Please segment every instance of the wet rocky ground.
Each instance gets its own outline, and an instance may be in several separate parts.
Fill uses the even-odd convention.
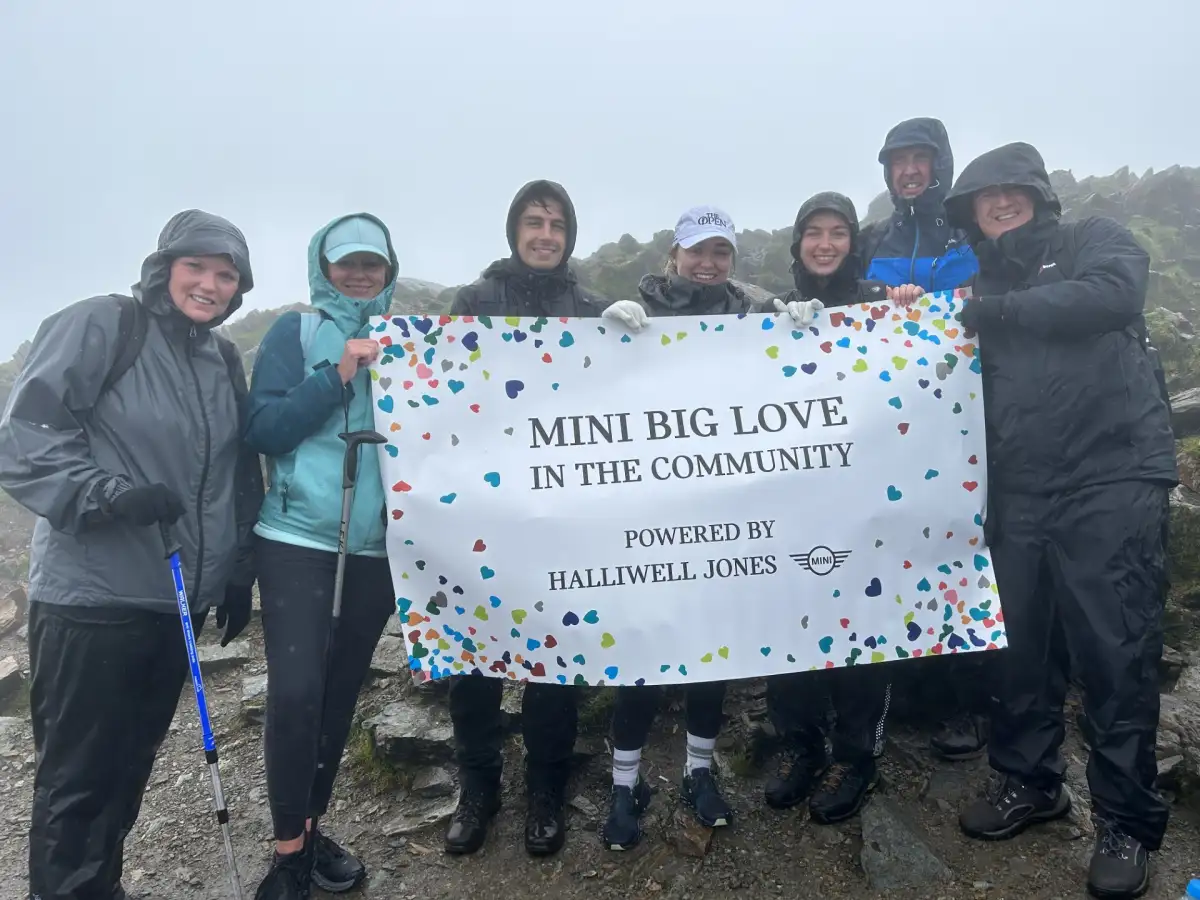
[[[956,811],[984,785],[985,762],[938,763],[927,752],[928,733],[910,723],[896,722],[882,763],[883,783],[860,817],[837,827],[814,826],[801,812],[776,812],[760,801],[766,770],[772,765],[770,728],[764,723],[762,684],[740,683],[726,701],[729,725],[718,749],[724,787],[736,810],[735,824],[714,834],[695,825],[679,808],[678,783],[684,757],[683,726],[676,700],[663,711],[645,755],[646,773],[657,792],[646,818],[647,837],[635,851],[615,854],[603,849],[596,832],[608,804],[609,763],[606,739],[611,693],[588,691],[571,790],[568,845],[559,856],[542,862],[527,857],[521,845],[523,798],[519,737],[510,738],[503,809],[483,851],[470,858],[444,856],[440,837],[456,796],[443,685],[413,687],[404,671],[403,643],[396,632],[381,642],[325,827],[366,861],[372,876],[355,895],[365,900],[488,897],[555,898],[635,898],[808,897],[973,898],[977,900],[1045,900],[1080,897],[1092,840],[1086,806],[1085,751],[1072,728],[1067,747],[1076,814],[1001,844],[975,843],[959,834]],[[189,685],[156,766],[138,825],[127,844],[126,885],[132,898],[205,900],[230,897],[200,742],[198,718]],[[260,629],[256,620],[241,639],[223,651],[202,635],[206,680],[242,877],[249,897],[266,867],[271,845],[260,727],[265,676]],[[1174,652],[1164,667],[1164,725],[1160,735],[1160,770],[1177,805],[1163,851],[1154,858],[1155,882],[1149,897],[1172,899],[1200,872],[1200,818],[1187,801],[1200,747],[1200,670]],[[0,603],[0,688],[5,716],[0,719],[0,792],[5,826],[0,833],[0,898],[23,898],[34,759],[25,696],[28,664],[19,608],[10,623]],[[514,730],[520,722],[516,691],[505,700]]]

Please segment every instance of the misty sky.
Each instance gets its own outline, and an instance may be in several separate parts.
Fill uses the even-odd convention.
[[[502,222],[511,196],[525,180],[548,176],[565,184],[581,216],[578,257],[627,232],[644,241],[694,203],[721,204],[740,227],[784,227],[808,194],[829,188],[851,194],[861,212],[884,184],[876,153],[887,129],[902,118],[937,115],[949,128],[958,170],[985,149],[1013,140],[1030,140],[1053,168],[1071,168],[1077,176],[1200,162],[1200,82],[1193,65],[1200,6],[1195,0],[1149,0],[1109,8],[1090,0],[933,3],[868,0],[643,1],[385,0],[333,3],[304,0],[213,0],[191,5],[147,0],[0,0],[0,311],[0,356],[7,357],[51,310],[91,294],[127,291],[166,220],[181,208],[198,207],[226,216],[247,233],[256,279],[247,307],[270,307],[306,299],[306,247],[312,233],[336,215],[368,209],[390,224],[404,275],[450,284],[472,280],[490,260],[507,254]]]

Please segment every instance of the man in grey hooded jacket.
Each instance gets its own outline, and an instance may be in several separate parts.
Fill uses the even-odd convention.
[[[251,531],[263,493],[257,457],[240,442],[239,408],[246,389],[243,367],[233,344],[211,331],[236,311],[253,282],[245,238],[232,223],[192,209],[170,219],[129,298],[109,294],[80,301],[47,318],[37,333],[0,423],[0,487],[37,517],[30,554],[30,613],[31,711],[37,761],[30,839],[30,894],[40,900],[124,898],[120,883],[124,838],[134,823],[158,748],[172,720],[188,667],[161,528],[167,526],[178,541],[195,630],[214,606],[225,644],[249,622],[253,577]]]

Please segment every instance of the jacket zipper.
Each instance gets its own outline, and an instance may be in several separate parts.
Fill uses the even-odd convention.
[[[281,495],[281,499],[282,513],[286,514],[288,507],[288,499],[289,483],[285,481],[282,486]]]
[[[910,259],[910,275],[909,284],[916,284],[915,271],[915,262],[919,251],[920,235],[920,230],[919,221],[915,214],[915,206],[910,206],[910,212],[912,220],[914,224],[915,234],[913,249]],[[933,289],[931,284],[929,290]]]
[[[211,432],[209,418],[205,407],[194,362],[196,329],[193,325],[189,332],[187,344],[187,360],[193,379],[193,383],[202,418],[204,433],[204,459],[197,496],[197,517],[198,537],[195,581],[192,596],[199,598],[202,578],[205,541],[204,534],[203,499],[211,461]]]

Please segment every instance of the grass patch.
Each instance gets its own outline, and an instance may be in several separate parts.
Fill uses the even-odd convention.
[[[363,726],[361,719],[355,719],[347,743],[347,761],[359,779],[369,787],[375,795],[411,789],[414,775],[403,768],[381,758],[376,754],[373,740],[369,730]]]

